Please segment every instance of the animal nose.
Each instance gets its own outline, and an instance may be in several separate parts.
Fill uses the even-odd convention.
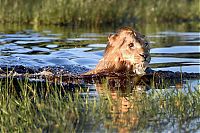
[[[148,56],[149,55],[143,53],[139,55],[146,59]]]

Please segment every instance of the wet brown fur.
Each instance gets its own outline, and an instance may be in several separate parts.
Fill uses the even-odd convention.
[[[150,51],[149,43],[148,42],[145,38],[145,36],[136,31],[131,28],[127,27],[126,27],[119,29],[116,34],[110,35],[108,38],[108,44],[105,50],[104,57],[100,60],[95,69],[90,71],[86,73],[86,75],[91,74],[96,74],[104,72],[125,72],[127,71],[133,73],[139,74],[143,74],[146,72],[144,72],[147,67],[149,67],[150,57],[149,51]]]

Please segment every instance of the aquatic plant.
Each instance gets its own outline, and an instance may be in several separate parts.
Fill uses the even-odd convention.
[[[132,24],[137,21],[142,22],[151,22],[182,21],[199,20],[199,16],[200,12],[199,7],[199,0],[179,0],[175,1],[171,0],[155,0],[151,1],[145,0],[135,1],[125,0],[121,1],[113,0],[105,1],[107,0],[100,0],[96,1],[88,0],[31,0],[18,0],[14,1],[10,0],[0,0],[0,21],[4,23],[18,23],[47,24],[70,25],[74,25],[95,26],[109,24],[115,25],[122,24]]]
[[[43,84],[37,83],[30,83],[28,79],[22,80],[11,78],[8,78],[0,80],[0,123],[1,132],[44,132],[48,131],[63,132],[70,132],[119,131],[165,131],[169,130],[176,131],[198,131],[199,127],[198,123],[200,112],[200,92],[198,86],[192,90],[190,84],[185,88],[181,89],[171,88],[170,90],[165,84],[163,89],[159,89],[153,88],[149,91],[136,90],[141,85],[136,87],[135,90],[123,91],[119,86],[114,88],[109,88],[107,80],[103,80],[102,84],[96,84],[97,95],[92,87],[76,88],[75,92],[67,91],[63,94],[61,92],[63,86],[51,85],[48,81]]]

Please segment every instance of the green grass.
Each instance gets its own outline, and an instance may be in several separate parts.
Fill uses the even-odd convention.
[[[108,0],[110,1],[102,0],[95,1],[89,0],[27,0],[0,0],[0,21],[4,23],[17,23],[21,24],[25,23],[40,24],[48,24],[69,25],[73,25],[96,26],[109,24],[113,25],[124,24],[132,24],[136,22],[161,22],[182,21],[199,20],[200,17],[199,0],[175,0],[152,0],[154,1],[144,0],[137,1],[131,0],[125,0],[121,1],[115,0]]]
[[[43,132],[47,131],[56,132],[92,132],[99,131],[103,132],[108,131],[153,131],[165,131],[174,125],[176,125],[175,131],[192,131],[199,130],[198,123],[193,122],[199,119],[200,113],[200,91],[197,85],[195,92],[190,90],[190,85],[183,90],[173,89],[167,89],[162,90],[158,89],[152,89],[148,92],[135,90],[135,91],[124,92],[119,88],[108,88],[106,79],[102,84],[97,84],[97,88],[99,96],[95,98],[91,98],[89,94],[84,95],[80,92],[88,92],[86,88],[78,88],[74,93],[70,92],[67,92],[61,95],[62,86],[52,86],[47,82],[42,88],[41,84],[27,82],[29,81],[27,80],[15,82],[12,78],[8,78],[0,81],[0,128],[1,132]],[[16,92],[17,86],[21,90],[19,98]],[[36,91],[39,87],[40,95]],[[188,93],[183,92],[185,89]],[[45,89],[48,91],[40,91]]]

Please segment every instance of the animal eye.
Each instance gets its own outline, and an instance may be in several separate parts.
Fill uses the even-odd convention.
[[[132,44],[131,42],[129,45],[130,48],[133,48],[134,46],[133,42]]]

